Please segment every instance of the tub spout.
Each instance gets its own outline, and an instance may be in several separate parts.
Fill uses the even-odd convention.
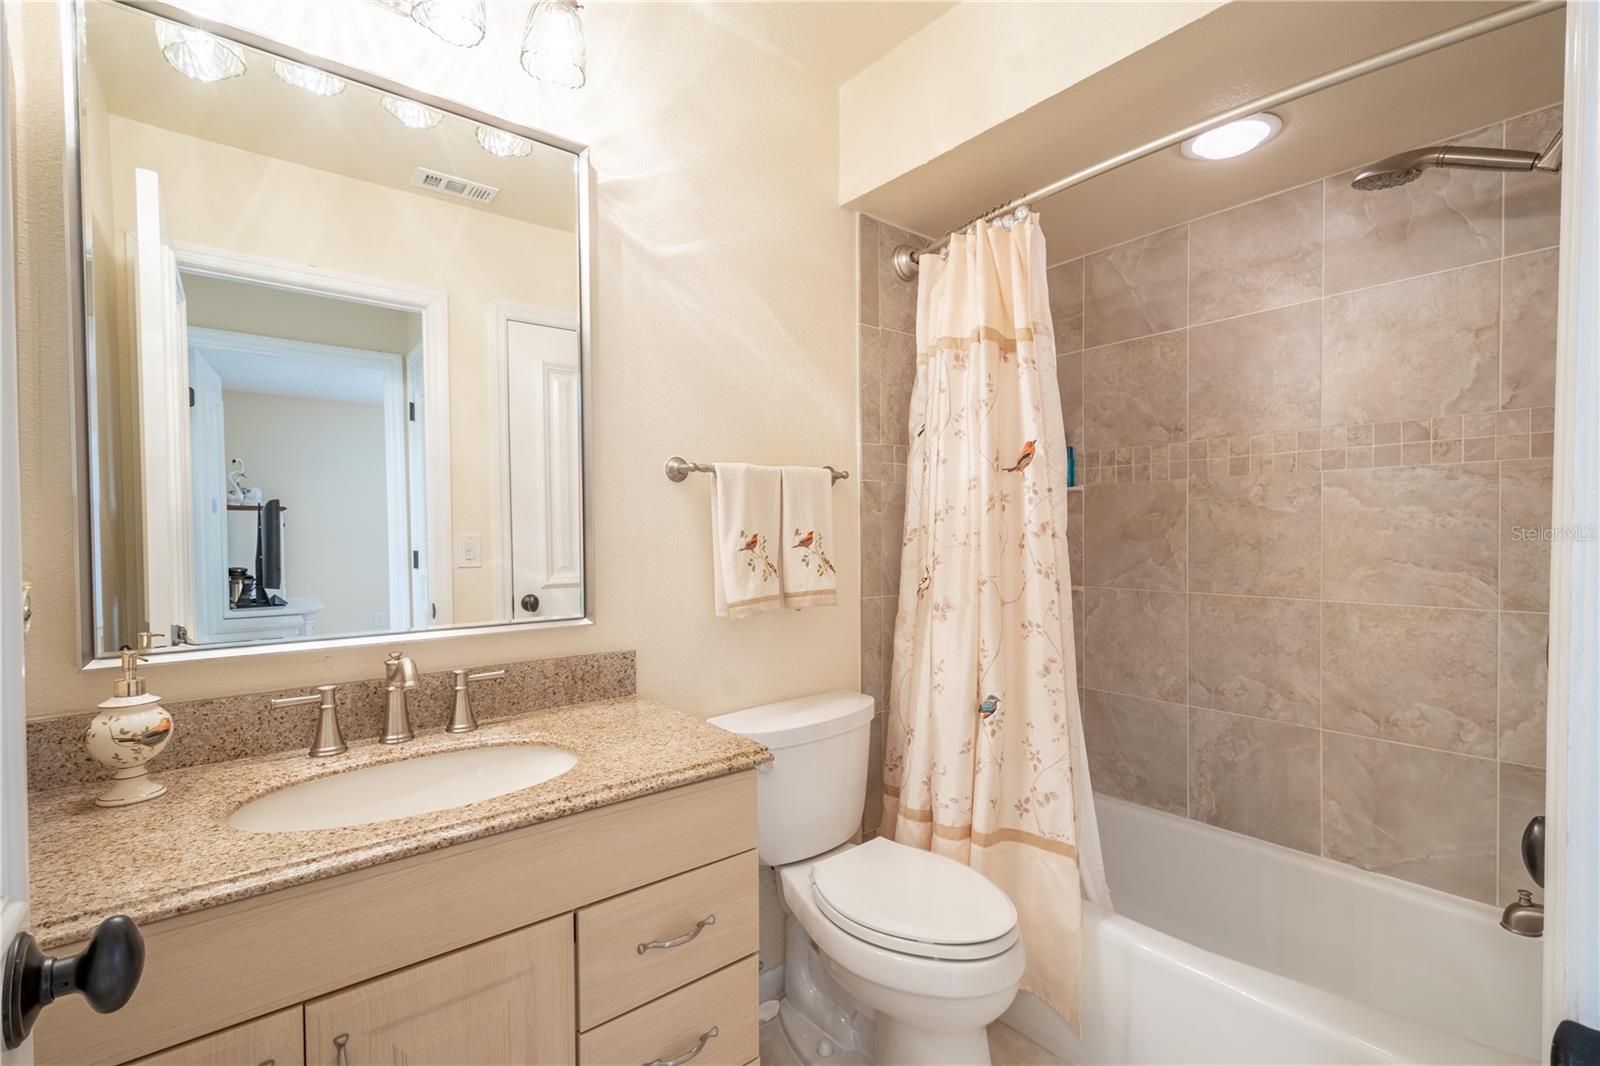
[[[1501,922],[1502,927],[1508,931],[1521,936],[1530,937],[1542,937],[1544,918],[1544,909],[1542,905],[1534,902],[1530,891],[1523,889],[1518,891],[1518,899],[1505,908]]]

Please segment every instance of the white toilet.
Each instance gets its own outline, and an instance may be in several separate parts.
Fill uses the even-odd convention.
[[[1004,892],[972,869],[941,856],[879,838],[858,846],[846,843],[858,830],[863,809],[873,699],[841,690],[760,706],[709,719],[711,723],[767,745],[776,758],[758,773],[758,835],[761,861],[774,867],[787,913],[782,1021],[788,1040],[807,1064],[988,1064],[986,1028],[1010,1006],[1026,962],[1014,906]]]

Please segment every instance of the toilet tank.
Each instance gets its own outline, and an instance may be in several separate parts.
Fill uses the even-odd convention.
[[[708,719],[709,723],[763,744],[773,751],[774,761],[758,768],[758,834],[760,860],[775,867],[824,853],[849,840],[859,829],[864,806],[869,740],[875,701],[859,692],[833,691],[744,709]]]

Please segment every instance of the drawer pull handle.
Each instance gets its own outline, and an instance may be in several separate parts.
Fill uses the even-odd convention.
[[[694,928],[678,936],[665,940],[642,942],[638,944],[636,950],[638,955],[643,955],[652,949],[671,949],[685,944],[695,939],[705,927],[716,924],[716,917],[714,913],[696,923]]]
[[[695,1046],[689,1050],[669,1059],[655,1059],[643,1066],[681,1066],[693,1059],[704,1050],[708,1043],[719,1035],[718,1027],[714,1026],[701,1035]]]
[[[335,1036],[333,1040],[336,1050],[336,1066],[349,1066],[349,1060],[347,1046],[349,1039],[348,1032]]]

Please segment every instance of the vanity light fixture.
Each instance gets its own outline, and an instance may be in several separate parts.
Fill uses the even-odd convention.
[[[539,0],[531,8],[524,31],[520,61],[524,70],[536,79],[571,89],[581,88],[586,82],[586,48],[580,5],[573,0]]]
[[[485,0],[416,0],[411,9],[411,19],[429,30],[442,40],[457,47],[474,47],[483,40],[486,32]]]
[[[1237,157],[1255,149],[1276,137],[1283,127],[1282,119],[1270,112],[1261,112],[1209,130],[1183,142],[1180,149],[1187,158],[1216,161]]]
[[[478,141],[483,148],[491,154],[503,158],[520,157],[530,155],[533,143],[528,139],[506,131],[478,124],[476,131]]]
[[[436,126],[443,120],[442,112],[421,103],[387,94],[381,97],[381,106],[405,126],[414,129],[428,129]]]
[[[156,37],[163,57],[176,70],[190,78],[204,82],[216,82],[243,75],[246,69],[242,48],[236,43],[222,39],[195,28],[159,20],[155,26]]]
[[[282,81],[318,96],[329,97],[336,95],[343,91],[347,84],[345,80],[334,75],[311,66],[275,58],[273,65],[274,72]]]

